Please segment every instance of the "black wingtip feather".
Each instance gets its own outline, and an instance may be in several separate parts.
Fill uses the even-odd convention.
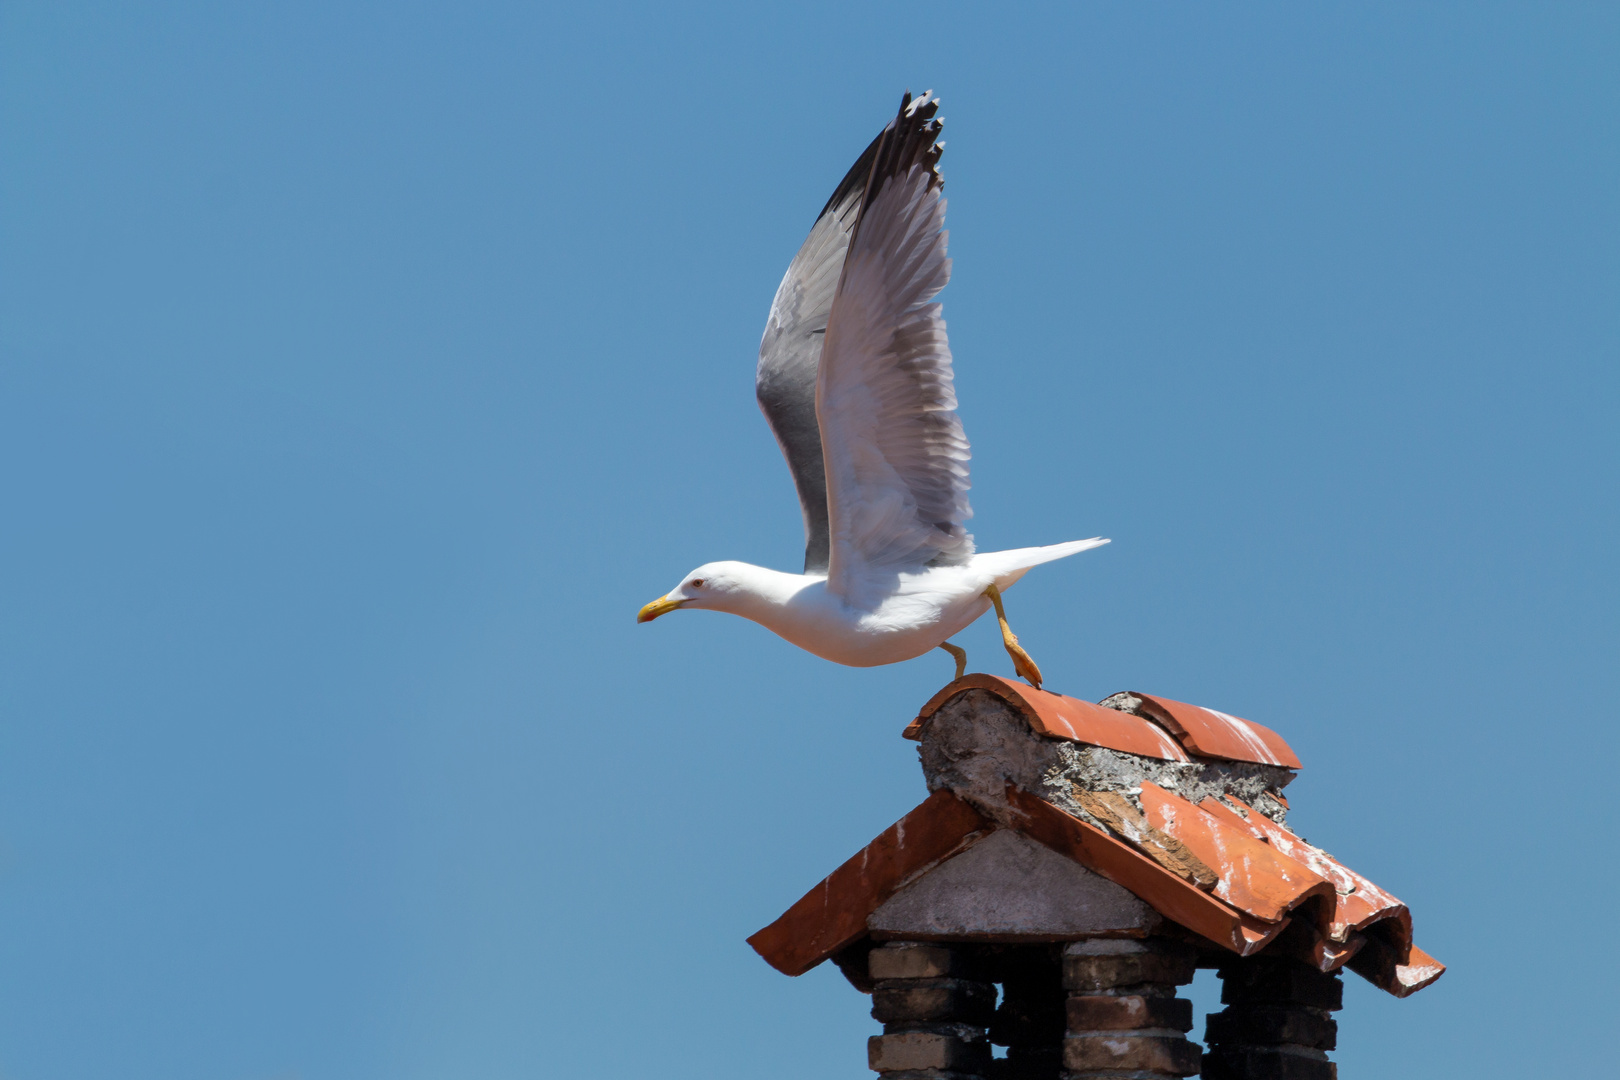
[[[867,182],[871,171],[871,166],[886,130],[877,135],[850,168],[817,216],[817,221],[835,207],[844,203],[850,196]]]
[[[903,96],[897,116],[871,142],[847,172],[818,215],[818,219],[843,202],[855,191],[864,187],[862,198],[862,209],[871,202],[886,179],[904,172],[920,160],[931,172],[930,186],[944,186],[937,166],[945,144],[937,142],[943,121],[935,119],[940,104],[930,91],[915,100],[908,90]]]
[[[904,173],[920,163],[930,171],[929,187],[943,187],[943,179],[937,168],[943,148],[938,138],[942,130],[942,122],[936,118],[940,102],[929,90],[915,100],[908,90],[903,96],[897,115],[874,142],[875,152],[863,199],[863,210],[876,198],[887,180]]]

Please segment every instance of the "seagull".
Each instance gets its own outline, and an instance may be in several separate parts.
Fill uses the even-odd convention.
[[[1001,595],[1032,567],[1108,543],[1103,537],[995,552],[977,552],[967,530],[970,447],[957,411],[951,353],[937,296],[949,277],[937,99],[930,90],[914,100],[908,91],[896,116],[860,155],[827,202],[777,290],[760,346],[755,393],[791,470],[801,504],[806,537],[804,573],[783,572],[736,561],[708,562],[689,573],[676,588],[640,609],[638,623],[684,608],[724,611],[755,621],[798,647],[835,663],[865,668],[913,659],[939,647],[954,657],[958,679],[966,670],[966,652],[947,640],[994,607],[1016,674],[1038,687],[1042,674],[1008,625]]]

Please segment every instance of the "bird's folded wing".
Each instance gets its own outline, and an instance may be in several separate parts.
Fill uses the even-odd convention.
[[[829,532],[826,476],[815,405],[816,383],[824,336],[852,230],[858,215],[873,158],[882,136],[880,132],[839,184],[787,271],[775,295],[760,346],[756,378],[756,396],[786,458],[799,495],[806,533],[805,572],[826,571],[829,561]]]
[[[817,385],[816,410],[826,465],[831,543],[829,588],[857,605],[874,581],[904,570],[965,561],[974,551],[968,532],[969,445],[956,413],[951,356],[940,305],[932,301],[949,279],[942,185],[936,166],[939,157],[937,103],[926,95],[913,102],[908,95],[896,120],[880,137],[827,326]]]

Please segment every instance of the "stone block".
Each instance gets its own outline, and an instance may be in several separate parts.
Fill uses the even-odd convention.
[[[1122,1072],[1156,1072],[1179,1077],[1193,1076],[1199,1072],[1201,1061],[1200,1047],[1184,1038],[1159,1036],[1123,1035],[1102,1035],[1098,1036],[1070,1037],[1064,1040],[1063,1061],[1065,1068],[1074,1072],[1088,1072],[1102,1070],[1116,1070]]]
[[[874,1019],[887,1024],[914,1021],[950,1020],[982,1026],[988,1024],[995,1012],[996,1002],[995,990],[992,984],[952,979],[898,980],[891,983],[880,983],[874,991],[871,1014]]]
[[[868,1044],[869,1067],[874,1071],[886,1073],[928,1070],[944,1070],[982,1074],[988,1067],[991,1057],[989,1044],[982,1040],[969,1040],[927,1032],[904,1032],[870,1037]]]
[[[1091,996],[1075,994],[1067,999],[1067,1029],[1074,1032],[1163,1028],[1186,1032],[1193,1027],[1193,1009],[1191,1001],[1175,997],[1148,997],[1137,995],[1103,995]]]
[[[1272,1048],[1236,1047],[1212,1048],[1204,1057],[1202,1076],[1205,1080],[1337,1080],[1336,1066],[1323,1055],[1308,1056],[1308,1052],[1293,1052]]]
[[[1125,888],[1012,830],[1000,829],[905,887],[868,916],[867,927],[875,935],[899,937],[981,936],[1003,941],[1071,938],[1104,933],[1144,933],[1162,921],[1155,911]]]
[[[948,947],[925,945],[909,942],[891,942],[873,949],[868,956],[868,972],[873,980],[942,978],[966,974],[967,960],[959,952]]]
[[[1336,1048],[1337,1023],[1325,1012],[1263,1004],[1232,1005],[1222,1012],[1209,1015],[1206,1024],[1206,1042],[1211,1044],[1258,1046],[1290,1044],[1326,1051]]]

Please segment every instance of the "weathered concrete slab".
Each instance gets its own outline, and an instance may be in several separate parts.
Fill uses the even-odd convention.
[[[993,940],[1061,940],[1093,935],[1141,935],[1150,932],[1161,920],[1151,907],[1120,886],[1012,830],[999,829],[896,894],[869,916],[868,928],[875,936],[946,936]]]

